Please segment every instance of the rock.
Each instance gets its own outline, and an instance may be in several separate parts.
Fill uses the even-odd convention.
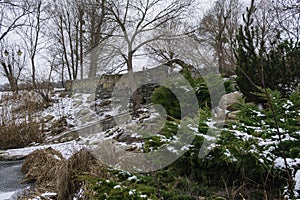
[[[222,109],[218,107],[218,109],[217,107],[214,111],[216,119],[221,120],[225,120],[226,116],[226,110]]]
[[[7,152],[4,150],[0,150],[0,155],[1,155]]]
[[[123,133],[119,135],[118,135],[116,139],[117,141],[122,142],[128,142],[130,140],[131,136],[131,134],[127,133]]]
[[[88,137],[93,134],[98,133],[103,131],[103,124],[99,123],[93,123],[95,124],[91,124],[87,126],[81,128],[77,130],[76,130],[79,135],[83,138]]]
[[[77,94],[72,97],[75,99],[82,99],[82,94]]]
[[[126,149],[126,151],[135,152],[137,152],[137,146],[128,146]]]
[[[97,105],[95,105],[97,104],[93,102],[92,104],[91,102],[89,107],[91,110],[95,110]]]
[[[45,116],[44,119],[46,123],[52,120],[53,118],[54,120],[54,116],[49,114],[50,115]]]
[[[102,97],[103,99],[107,99],[111,98],[111,94],[107,93],[105,94],[103,94]]]
[[[0,150],[0,162],[2,160],[6,160],[6,159],[8,155],[8,153],[6,151],[2,150]]]
[[[241,93],[235,92],[233,93],[226,94],[222,96],[220,101],[219,102],[219,106],[220,108],[225,110],[234,111],[236,110],[233,105],[240,102],[240,101],[242,97]]]
[[[93,94],[92,94],[87,98],[87,102],[91,102],[96,100],[96,96],[94,92]]]
[[[83,124],[89,122],[92,120],[92,115],[85,115],[82,117],[81,118],[80,120]]]
[[[75,99],[77,100],[73,100],[73,104],[74,106],[78,106],[83,104],[83,101],[79,99]]]
[[[238,112],[239,113],[242,111],[238,110],[236,111],[228,112],[227,115],[227,119],[237,119]]]
[[[117,125],[113,117],[107,117],[107,115],[103,121],[103,125],[102,123],[103,127],[103,130],[107,130],[112,128],[116,126]]]
[[[73,85],[73,81],[72,80],[68,80],[66,81],[64,86],[66,91],[71,91]]]
[[[77,131],[72,131],[68,132],[62,135],[57,138],[54,138],[56,139],[52,141],[55,143],[62,142],[65,142],[73,140],[78,138],[79,136]]]
[[[139,117],[139,121],[141,121],[141,122],[145,119],[150,118],[151,114],[149,113],[144,113],[140,116]]]
[[[79,137],[79,136],[77,131],[72,131],[67,133],[63,136],[68,138],[75,139]]]
[[[83,109],[81,109],[77,114],[78,116],[82,116],[86,115],[90,113],[90,110],[85,108]]]
[[[99,107],[102,107],[107,106],[111,104],[111,100],[105,100],[99,104]]]
[[[236,121],[237,119],[237,115],[240,111],[239,110],[231,111],[225,110],[218,107],[219,108],[215,109],[215,118],[216,122],[222,125],[227,125]]]
[[[59,97],[63,98],[70,95],[70,92],[68,91],[62,91],[61,93],[60,91]]]

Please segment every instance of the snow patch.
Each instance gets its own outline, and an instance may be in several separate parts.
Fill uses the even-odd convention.
[[[16,192],[2,192],[4,193],[0,192],[0,199],[3,200],[10,200],[12,197]]]
[[[17,149],[11,149],[6,151],[6,153],[5,157],[9,157],[7,158],[14,157],[25,157],[29,155],[31,153],[36,150],[42,149],[46,149],[50,147],[60,152],[65,157],[63,158],[69,159],[73,154],[77,152],[81,149],[84,148],[84,145],[78,142],[74,141],[70,141],[70,142],[55,144],[45,145],[30,147],[23,148]]]

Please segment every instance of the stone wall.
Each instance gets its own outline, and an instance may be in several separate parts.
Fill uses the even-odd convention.
[[[124,75],[118,74],[114,75],[102,75],[101,77],[94,79],[81,79],[69,81],[65,82],[65,89],[72,92],[77,93],[83,93],[92,94],[94,93],[101,98],[107,98],[111,97],[113,91],[118,81],[123,77],[127,77],[129,75],[127,74]],[[138,84],[144,86],[139,87],[138,92],[142,98],[142,103],[149,103],[151,100],[151,95],[155,88],[160,84],[156,84],[166,79],[170,74],[168,72],[168,68],[165,66],[160,66],[155,68],[137,72],[133,73],[134,79]],[[127,80],[128,87],[130,87],[130,79]],[[143,85],[147,82],[148,84]],[[127,91],[130,92],[130,90]]]
[[[70,80],[66,81],[65,85],[65,89],[68,91],[71,91],[77,93],[96,93],[100,92],[97,90],[106,89],[111,90],[119,80],[120,79],[122,75],[103,75],[99,78],[93,79],[86,79]]]

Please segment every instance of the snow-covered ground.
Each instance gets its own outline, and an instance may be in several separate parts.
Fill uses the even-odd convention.
[[[0,191],[0,199],[3,200],[8,200],[13,199],[14,194],[18,191],[14,191],[16,192],[5,192],[1,193]]]
[[[0,151],[0,158],[9,160],[20,159],[24,158],[35,150],[41,149],[45,149],[50,147],[60,152],[67,159],[77,152],[81,149],[87,147],[85,144],[88,141],[111,139],[117,135],[111,135],[110,137],[106,137],[108,133],[116,130],[113,128],[105,131],[97,129],[86,138],[82,137],[80,130],[81,128],[90,126],[104,119],[109,116],[112,117],[118,115],[118,111],[111,109],[110,105],[106,105],[105,101],[109,102],[111,99],[101,99],[95,100],[95,94],[86,94],[76,93],[69,96],[61,97],[59,92],[53,95],[54,102],[51,106],[41,112],[39,116],[51,119],[50,122],[47,122],[46,126],[51,127],[51,123],[66,117],[68,128],[63,132],[58,135],[51,135],[51,133],[46,133],[48,138],[46,141],[51,141],[51,144],[34,144],[28,147],[15,149],[11,149],[4,151]],[[61,135],[74,131],[79,133],[79,139],[66,142],[56,143],[52,142]],[[0,192],[0,200],[7,199],[14,199],[18,191],[4,192]],[[142,147],[142,143],[135,142],[130,146]],[[106,106],[100,107],[103,110],[97,111],[96,105],[104,104]],[[126,143],[119,142],[118,146],[126,146]],[[43,195],[47,196],[48,193],[35,198],[36,200],[41,199]],[[149,120],[153,117],[149,116]]]
[[[84,147],[84,144],[74,141],[70,141],[70,142],[55,144],[43,145],[28,147],[16,149],[10,149],[1,154],[3,158],[16,158],[18,159],[26,157],[28,155],[34,151],[40,149],[46,149],[50,147],[62,153],[62,154],[66,159],[70,158],[73,154],[77,152]]]

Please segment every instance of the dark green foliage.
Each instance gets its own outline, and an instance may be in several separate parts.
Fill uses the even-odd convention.
[[[239,121],[234,125],[231,128],[233,132],[239,131],[241,138],[239,139],[247,138],[248,142],[253,141],[257,141],[251,145],[254,149],[247,149],[253,156],[256,151],[260,163],[262,163],[255,168],[264,167],[261,169],[269,170],[271,180],[277,179],[277,184],[275,184],[273,189],[277,187],[282,190],[283,186],[288,186],[289,196],[293,197],[293,182],[291,175],[290,176],[293,167],[283,164],[280,174],[280,176],[273,172],[273,170],[279,171],[280,169],[273,168],[273,163],[278,158],[283,160],[286,158],[299,158],[299,145],[300,147],[299,125],[297,122],[297,117],[300,113],[298,99],[299,101],[300,96],[296,97],[293,92],[290,98],[283,98],[279,92],[266,89],[256,95],[266,102],[264,109],[260,110],[254,104],[241,104],[240,107],[241,111],[239,114]],[[281,176],[287,177],[287,179],[282,179]],[[250,176],[249,169],[248,171],[247,171]]]
[[[266,76],[265,77],[266,87],[275,90],[280,91],[283,96],[286,97],[292,93],[296,88],[300,82],[300,42],[294,42],[291,40],[283,40],[274,45],[274,46],[270,51],[267,56],[267,62],[265,65]]]
[[[178,125],[176,122],[172,121],[167,121],[161,131],[157,135],[149,136],[145,138],[144,139],[145,144],[144,146],[144,150],[147,152],[155,150],[159,148],[164,144],[165,144],[167,140],[171,140],[173,136],[177,133],[178,129]],[[161,141],[164,140],[164,142]]]
[[[279,127],[279,132],[277,132],[274,120],[274,115],[267,103],[262,111],[256,105],[243,102],[237,107],[242,111],[239,114],[239,120],[224,129],[217,141],[217,146],[203,159],[198,159],[198,152],[203,142],[203,138],[197,136],[193,143],[194,147],[174,163],[170,168],[181,177],[187,177],[194,183],[198,183],[199,194],[206,195],[200,188],[204,188],[208,186],[209,190],[205,190],[211,195],[215,191],[219,190],[222,191],[224,187],[231,188],[242,188],[241,194],[251,199],[256,199],[261,196],[267,194],[269,198],[280,198],[285,186],[288,184],[286,180],[287,174],[286,170],[283,168],[274,167],[275,159],[282,156],[289,158],[299,158],[300,147],[299,125],[297,125],[296,116],[299,115],[299,95],[292,94],[290,99],[282,98],[279,92],[267,90],[271,98],[271,103],[276,113],[275,117],[278,121]],[[208,128],[205,122],[210,116],[209,114],[205,115],[205,109],[200,118],[199,132],[205,134]],[[265,101],[266,94],[258,94]],[[237,198],[232,194],[228,194],[227,198]],[[279,134],[283,141],[279,142]],[[294,93],[298,94],[298,91]]]
[[[207,107],[211,107],[212,105],[211,99],[211,95],[214,95],[215,99],[219,99],[218,96],[223,94],[225,88],[226,93],[232,92],[234,90],[232,86],[231,81],[223,81],[218,75],[210,74],[203,78],[199,77],[194,79],[189,71],[183,71],[182,73],[184,77],[190,84],[194,91],[186,91],[182,95],[186,97],[188,103],[189,95],[196,95],[198,102],[199,107],[202,108]],[[181,108],[178,100],[175,95],[171,91],[171,90],[163,86],[156,88],[152,96],[152,102],[155,104],[160,104],[165,108],[168,115],[174,118],[179,119],[181,118]],[[176,84],[171,84],[171,87],[176,88]],[[213,106],[216,106],[216,101]]]
[[[300,43],[282,39],[281,38],[279,32],[276,38],[267,45],[265,38],[260,39],[262,34],[257,26],[253,24],[254,20],[252,16],[256,10],[252,2],[251,7],[247,9],[247,13],[246,18],[244,15],[244,25],[240,27],[239,31],[236,38],[237,47],[235,51],[237,60],[237,68],[236,72],[237,76],[237,84],[240,90],[247,98],[247,100],[256,102],[263,101],[254,94],[255,93],[259,92],[259,88],[268,88],[279,91],[285,98],[292,93],[300,82]]]
[[[289,98],[290,98],[290,99],[293,103],[294,104],[294,108],[297,110],[298,109],[299,111],[300,107],[300,88],[299,86],[298,90],[297,90],[291,94]]]
[[[162,105],[165,108],[168,115],[178,119],[180,119],[181,114],[179,101],[178,100],[175,95],[175,94],[172,93],[171,90],[163,86],[160,87],[156,89],[155,90],[152,97],[152,101],[153,103]]]

